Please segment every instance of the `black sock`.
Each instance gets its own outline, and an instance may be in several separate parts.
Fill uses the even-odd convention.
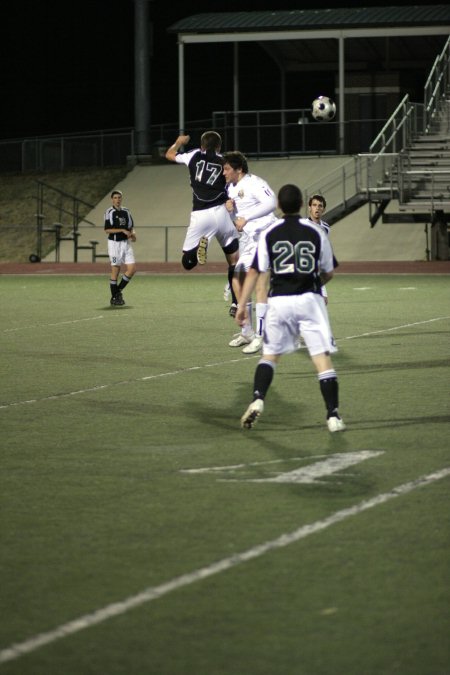
[[[110,280],[110,286],[111,296],[114,297],[117,293],[118,292],[117,281],[115,280]]]
[[[237,299],[233,289],[233,286],[232,281],[234,276],[235,266],[236,265],[229,265],[228,270],[228,281],[230,288],[232,303],[237,305]]]
[[[327,411],[327,418],[334,416],[338,416],[338,382],[336,374],[334,370],[330,370],[319,374],[319,383],[322,396],[324,400]]]
[[[121,291],[124,289],[131,279],[131,277],[128,277],[124,274],[118,287],[118,290]]]
[[[271,383],[273,379],[275,366],[274,362],[260,361],[257,366],[254,376],[254,389],[253,394],[254,400],[258,398],[265,400],[264,399]]]

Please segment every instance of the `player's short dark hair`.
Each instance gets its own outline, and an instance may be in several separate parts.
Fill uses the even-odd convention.
[[[119,190],[113,190],[110,196],[111,196],[111,198],[115,195],[123,196],[122,192]]]
[[[220,150],[222,143],[221,135],[214,131],[207,131],[202,134],[201,139],[201,147],[207,152],[215,152]]]
[[[288,184],[281,187],[278,193],[278,204],[283,213],[288,214],[294,214],[299,212],[302,206],[303,202],[301,190],[298,186],[292,184]]]
[[[248,164],[247,159],[244,154],[239,151],[232,151],[224,153],[223,158],[223,164],[228,164],[235,170],[241,169],[243,173],[248,174]]]
[[[308,206],[311,206],[313,200],[319,201],[323,206],[325,210],[326,206],[326,201],[322,194],[315,194],[311,196],[308,201]]]

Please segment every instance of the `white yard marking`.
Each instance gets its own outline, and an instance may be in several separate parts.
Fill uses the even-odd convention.
[[[183,574],[157,586],[150,587],[137,594],[113,603],[61,625],[50,631],[36,635],[20,643],[13,644],[0,651],[0,664],[17,659],[44,646],[98,624],[162,597],[174,591],[238,566],[272,551],[286,547],[334,525],[398,497],[409,493],[418,488],[423,487],[450,475],[450,466],[395,487],[390,491],[336,512],[325,518],[302,526],[291,532],[282,534],[278,538],[268,541],[189,573]]]
[[[350,466],[354,465],[371,458],[384,454],[383,451],[358,451],[360,452],[338,453],[333,455],[324,460],[289,472],[281,473],[276,477],[252,479],[248,478],[244,479],[246,482],[263,483],[283,483],[310,484],[320,482],[318,479],[343,470]]]
[[[225,480],[261,483],[299,483],[308,484],[320,482],[318,479],[332,474],[371,458],[384,454],[384,451],[376,451],[362,450],[357,452],[343,453],[336,453],[332,455],[316,455],[309,457],[298,457],[232,465],[217,467],[202,467],[195,469],[182,469],[179,473],[198,474],[209,473],[234,474],[232,478],[222,478],[218,480]],[[234,477],[237,470],[283,463],[313,460],[314,459],[322,459],[306,466],[287,472],[281,472],[269,478],[262,478],[254,479],[245,477],[239,478]]]
[[[254,356],[243,357],[206,364],[153,375],[146,376],[130,380],[99,385],[76,391],[67,392],[60,394],[33,399],[8,403],[0,405],[0,409],[7,409],[18,406],[25,405],[52,400],[58,400],[72,396],[105,389],[119,385],[124,385],[183,374],[192,371],[209,368],[226,366],[235,363],[242,363],[243,360],[261,358],[258,354]],[[335,341],[339,342],[346,340],[356,339],[378,334],[400,330],[411,327],[430,323],[450,319],[450,315],[431,319],[378,330],[341,338]]]
[[[209,467],[202,467],[194,469],[181,469],[179,473],[197,474],[202,473],[219,472],[234,471],[241,468],[256,467],[263,465],[283,463],[293,461],[303,461],[307,459],[312,459],[326,457],[330,455],[314,455],[310,457],[299,457],[270,460],[259,462],[240,463],[240,464]]]

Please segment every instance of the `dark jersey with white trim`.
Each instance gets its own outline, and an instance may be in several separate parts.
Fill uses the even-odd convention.
[[[104,229],[126,229],[129,231],[133,230],[134,225],[130,210],[124,207],[118,209],[113,206],[110,206],[105,213],[105,218]],[[121,233],[111,233],[108,235],[108,239],[116,241],[123,241],[128,239],[125,233],[119,232]]]
[[[311,292],[320,294],[321,284],[319,276],[319,271],[328,272],[333,271],[333,256],[331,246],[325,234],[315,226],[303,223],[299,216],[286,216],[262,232],[252,267],[261,272],[267,271],[270,267],[271,273],[269,296],[286,295],[296,295]]]
[[[222,155],[212,152],[205,153],[200,148],[189,152],[176,154],[176,163],[183,163],[188,166],[190,177],[190,182],[193,192],[193,211],[208,209],[223,204],[227,201],[226,182],[223,173]]]

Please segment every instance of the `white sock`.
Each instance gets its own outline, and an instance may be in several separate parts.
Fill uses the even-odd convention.
[[[246,306],[247,314],[248,317],[246,322],[242,328],[242,335],[248,337],[252,335],[253,335],[252,320],[252,301],[249,301]]]
[[[255,308],[256,326],[256,334],[262,337],[264,328],[264,321],[268,306],[267,303],[257,303]]]

